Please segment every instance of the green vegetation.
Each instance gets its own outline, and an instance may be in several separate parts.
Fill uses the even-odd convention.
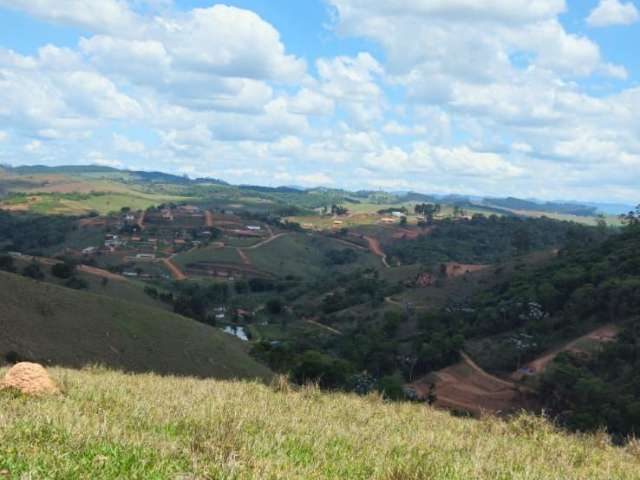
[[[576,437],[561,433],[545,420],[523,415],[506,422],[488,417],[480,421],[454,417],[421,405],[386,403],[378,396],[363,397],[324,393],[311,386],[296,392],[282,383],[271,388],[259,384],[166,378],[150,375],[125,375],[96,368],[83,371],[52,369],[51,374],[62,387],[63,395],[32,400],[8,391],[0,392],[0,471],[10,478],[174,479],[178,478],[255,479],[435,479],[509,479],[544,480],[552,478],[606,480],[636,479],[640,465],[636,442],[622,449],[611,446],[604,435]]]
[[[0,248],[6,250],[26,253],[37,252],[50,246],[62,244],[66,238],[75,228],[74,219],[69,217],[55,216],[44,216],[25,214],[11,214],[0,210]]]
[[[486,292],[480,298],[479,307],[473,321],[477,334],[486,335],[508,331],[512,340],[519,335],[519,341],[511,344],[511,349],[494,341],[492,367],[504,370],[515,369],[520,362],[528,360],[555,345],[577,337],[598,326],[612,323],[621,326],[622,332],[616,340],[608,344],[587,348],[588,354],[563,354],[540,382],[541,394],[549,411],[560,416],[560,420],[569,427],[582,430],[592,430],[604,426],[611,432],[623,436],[640,432],[640,359],[640,240],[639,217],[631,216],[626,231],[594,245],[583,237],[573,237],[557,259],[548,266],[531,273],[517,275],[501,288]]]
[[[131,371],[227,378],[269,378],[269,371],[250,358],[239,341],[214,329],[168,312],[89,293],[81,292],[0,272],[0,303],[3,307],[2,324],[3,335],[0,339],[0,352],[17,351],[22,357],[46,363],[76,367],[99,363]]]
[[[475,214],[471,220],[446,220],[439,222],[434,230],[414,240],[395,241],[387,250],[388,255],[404,264],[422,263],[428,266],[450,261],[468,264],[484,264],[497,263],[532,251],[558,247],[564,243],[568,235],[575,237],[593,237],[593,230],[567,222],[563,223],[544,218],[536,219],[524,219],[519,217],[495,216],[487,217]]]

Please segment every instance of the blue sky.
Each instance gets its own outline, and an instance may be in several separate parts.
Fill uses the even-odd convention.
[[[639,203],[640,199],[640,7],[637,0],[403,0],[242,0],[219,3],[201,0],[0,0],[0,162],[7,164],[97,164],[216,177],[235,183],[280,184],[494,195]]]

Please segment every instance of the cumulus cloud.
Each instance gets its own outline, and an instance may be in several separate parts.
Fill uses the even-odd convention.
[[[60,23],[69,24],[97,31],[117,31],[126,33],[128,29],[135,27],[137,22],[135,14],[129,8],[128,4],[122,0],[102,0],[98,1],[90,0],[0,0],[0,6],[12,9],[21,10],[40,18]]]
[[[587,18],[587,24],[593,27],[604,27],[616,25],[630,25],[640,20],[640,13],[635,5],[631,2],[623,3],[619,0],[600,0],[599,4],[591,12]]]
[[[116,151],[125,153],[134,154],[140,154],[145,151],[145,147],[144,143],[136,141],[131,140],[125,136],[115,133],[113,135],[113,146]]]

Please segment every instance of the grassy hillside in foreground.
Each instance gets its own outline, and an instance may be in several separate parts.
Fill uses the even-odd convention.
[[[48,364],[78,367],[97,363],[130,371],[223,378],[269,378],[270,372],[250,357],[240,341],[215,329],[166,311],[35,281],[0,271],[0,354],[15,351],[25,357]]]
[[[457,418],[421,405],[387,403],[378,398],[323,393],[311,387],[295,392],[285,388],[271,388],[260,384],[138,375],[126,375],[100,370],[75,371],[55,368],[50,373],[63,389],[62,396],[37,399],[24,398],[12,392],[0,391],[0,470],[7,478],[178,479],[380,479],[391,480],[444,479],[631,479],[640,477],[640,447],[634,442],[623,448],[612,447],[604,434],[593,436],[571,436],[557,431],[544,420],[524,415],[506,423],[491,417],[477,420]]]

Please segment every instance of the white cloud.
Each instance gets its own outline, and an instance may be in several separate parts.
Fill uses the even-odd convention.
[[[313,173],[311,174],[303,175],[299,175],[295,177],[296,181],[304,185],[319,186],[323,186],[330,185],[334,184],[334,179],[328,175],[324,173]]]
[[[223,5],[216,5],[210,8],[192,10],[182,19],[163,25],[158,34],[164,38],[176,62],[176,67],[199,70],[204,70],[224,76],[254,78],[269,78],[284,81],[295,81],[300,79],[306,68],[304,61],[286,54],[278,32],[275,28],[251,11]]]
[[[125,153],[134,154],[139,154],[145,152],[145,146],[143,142],[133,141],[126,137],[126,136],[115,133],[113,135],[113,146],[116,151]]]
[[[38,140],[34,140],[26,145],[24,147],[25,152],[32,153],[37,153],[41,151],[42,149],[42,142]]]
[[[630,25],[640,20],[640,13],[635,5],[631,2],[623,3],[619,0],[600,0],[599,4],[590,14],[587,18],[587,24],[594,27],[604,27],[616,25]]]
[[[511,149],[515,152],[526,154],[532,153],[534,150],[532,146],[524,142],[516,142],[511,145]]]
[[[118,160],[102,158],[99,154],[97,154],[90,159],[90,163],[93,165],[115,168],[124,168],[124,163]]]
[[[333,113],[335,106],[335,102],[330,98],[317,92],[303,87],[290,101],[289,110],[293,113],[305,115],[322,116],[327,116]]]
[[[8,140],[9,136],[7,132],[1,131],[0,132],[0,142],[4,142],[4,141]]]
[[[383,132],[390,135],[406,136],[423,135],[427,133],[427,127],[420,125],[411,126],[407,125],[403,125],[395,121],[392,121],[385,124],[382,129]]]
[[[377,81],[386,74],[383,68],[377,60],[368,53],[362,52],[354,57],[342,56],[330,59],[322,58],[317,61],[316,65],[320,78],[320,90],[327,97],[332,99],[351,116],[351,121],[360,126],[364,126],[381,119],[386,105],[383,91]]]
[[[0,0],[0,6],[12,9],[21,10],[32,15],[46,20],[73,25],[97,31],[118,31],[124,33],[129,29],[135,26],[136,20],[135,15],[129,8],[126,2],[121,0]]]

